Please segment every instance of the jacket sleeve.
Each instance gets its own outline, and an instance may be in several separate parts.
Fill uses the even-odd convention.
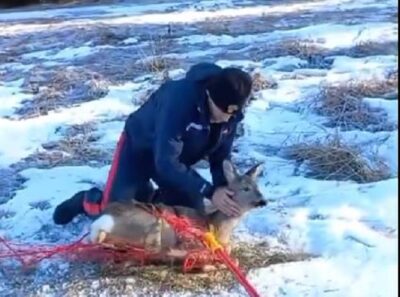
[[[158,117],[156,121],[154,150],[155,154],[155,164],[158,176],[165,182],[174,187],[192,196],[198,196],[210,198],[213,194],[214,188],[208,181],[203,178],[194,170],[180,162],[179,158],[183,148],[182,135],[188,125],[195,110],[195,100],[191,100],[194,96],[191,90],[184,90],[170,90],[166,91],[161,94]]]
[[[221,186],[225,186],[227,183],[223,170],[223,161],[226,159],[231,160],[231,154],[233,143],[236,133],[238,123],[245,117],[241,112],[240,114],[238,114],[234,124],[233,124],[230,132],[223,144],[214,152],[209,156],[210,168],[211,173],[213,182],[213,186],[216,188]]]

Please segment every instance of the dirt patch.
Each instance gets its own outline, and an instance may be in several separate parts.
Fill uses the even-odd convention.
[[[324,139],[311,142],[303,142],[288,146],[282,149],[282,156],[289,159],[295,160],[298,166],[297,170],[303,165],[306,177],[325,180],[339,180],[341,181],[352,180],[359,183],[365,183],[374,182],[387,179],[391,176],[390,169],[386,162],[376,155],[367,158],[362,152],[366,150],[360,147],[348,145],[338,135],[334,135]]]
[[[374,79],[361,81],[357,80],[352,80],[334,85],[329,84],[321,85],[319,92],[312,102],[312,107],[318,114],[329,117],[329,121],[326,125],[332,127],[340,127],[345,130],[358,129],[376,131],[390,131],[396,129],[397,125],[389,122],[386,112],[382,109],[372,107],[362,100],[366,97],[382,97],[393,96],[393,92],[397,93],[397,71],[389,74],[386,79]]]
[[[104,96],[108,93],[108,88],[109,82],[101,75],[95,72],[79,67],[57,67],[54,69],[43,68],[39,66],[31,69],[22,86],[25,91],[35,94],[32,100],[25,101],[23,106],[16,111],[20,115],[24,118],[45,115],[50,111],[55,110],[59,108],[97,99]]]

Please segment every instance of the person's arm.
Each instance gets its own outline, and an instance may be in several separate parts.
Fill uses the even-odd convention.
[[[211,200],[215,207],[224,213],[229,216],[239,216],[241,213],[240,207],[237,202],[231,199],[234,194],[228,187],[227,181],[224,173],[223,164],[224,160],[231,160],[231,154],[234,137],[235,137],[237,124],[235,124],[232,130],[225,140],[223,144],[214,152],[209,156],[210,165],[210,169],[215,190]]]
[[[162,92],[156,121],[155,134],[155,145],[154,149],[155,155],[155,164],[158,175],[162,180],[182,191],[192,196],[211,197],[214,191],[214,187],[194,170],[179,161],[183,146],[181,138],[186,128],[191,121],[191,117],[195,111],[196,107],[193,98],[194,94],[192,88],[183,86],[178,90],[171,88]]]
[[[232,129],[223,144],[214,152],[209,156],[210,167],[210,171],[212,176],[213,184],[215,188],[228,185],[223,171],[223,162],[225,159],[229,160],[231,159],[231,155],[233,143],[236,133],[237,126],[239,122],[243,119],[243,114],[239,114],[235,124],[233,125]]]

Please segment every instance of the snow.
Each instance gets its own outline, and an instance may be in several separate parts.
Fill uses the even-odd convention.
[[[126,45],[133,44],[134,44],[138,42],[138,39],[133,37],[128,38],[123,40],[123,44],[128,44]]]
[[[100,6],[99,11],[88,11],[91,18],[85,18],[83,14],[83,20],[78,19],[66,21],[61,24],[52,24],[50,28],[54,30],[66,25],[71,26],[80,26],[102,24],[116,25],[139,24],[170,24],[172,19],[174,23],[191,23],[195,22],[206,21],[211,18],[261,16],[273,14],[284,14],[294,12],[298,13],[310,10],[316,12],[319,10],[330,11],[345,10],[348,0],[323,0],[306,3],[297,3],[278,5],[262,5],[250,7],[240,7],[220,9],[213,11],[208,10],[199,6],[196,10],[189,6],[189,9],[181,9],[175,12],[165,12],[165,10],[175,8],[179,3],[147,5],[138,6],[134,5],[125,5],[119,6],[116,10],[111,7],[107,7],[104,11]],[[58,15],[66,16],[65,14],[69,10],[54,10],[53,13],[44,12],[30,13],[0,13],[0,21],[20,19],[43,18],[52,18]],[[0,36],[20,32],[32,32],[49,29],[49,25],[35,24],[15,24],[0,32]],[[397,5],[392,0],[387,3],[372,3],[366,6],[373,8],[391,7]],[[351,2],[348,9],[352,9],[365,7],[365,1],[358,1],[358,4]],[[72,19],[77,13],[72,11]],[[161,10],[163,13],[153,13]],[[343,31],[340,33],[347,33]]]
[[[398,122],[398,112],[397,114],[398,106],[398,101],[396,100],[389,100],[378,98],[364,98],[363,100],[373,108],[377,108],[382,109],[386,112],[388,116],[390,121],[394,122]]]
[[[224,67],[235,66],[255,70],[277,82],[277,88],[264,89],[256,94],[257,98],[246,110],[244,125],[245,134],[235,143],[239,152],[234,155],[239,161],[264,161],[265,169],[259,181],[260,189],[269,202],[269,206],[249,212],[236,231],[236,238],[245,241],[265,240],[271,250],[280,249],[314,254],[316,258],[290,263],[278,264],[250,270],[248,276],[262,296],[305,296],[393,297],[399,294],[395,277],[398,272],[398,130],[374,132],[356,130],[339,132],[346,143],[360,145],[366,150],[361,153],[367,155],[372,146],[378,155],[385,158],[391,170],[391,178],[381,181],[362,184],[350,181],[318,180],[298,174],[295,162],[282,158],[278,152],[283,146],[301,141],[313,141],[337,130],[323,125],[327,120],[307,109],[306,100],[313,97],[322,83],[340,83],[348,80],[382,79],[388,70],[397,69],[398,55],[379,55],[356,58],[345,56],[328,56],[334,62],[326,69],[310,69],[306,60],[293,56],[282,56],[260,60],[229,59],[221,55],[232,45],[250,46],[259,43],[274,43],[290,39],[305,39],[327,49],[349,48],[365,41],[397,41],[398,25],[387,20],[376,9],[390,9],[398,5],[393,1],[374,1],[328,0],[303,3],[283,3],[257,6],[249,1],[241,8],[232,1],[224,1],[215,6],[215,1],[203,1],[196,3],[189,1],[160,4],[123,4],[80,8],[79,13],[73,8],[0,14],[1,35],[28,33],[34,34],[38,30],[57,30],[65,26],[104,24],[125,24],[184,22],[193,24],[210,18],[266,15],[326,11],[366,8],[365,14],[375,14],[358,23],[348,24],[336,19],[288,30],[278,29],[258,34],[228,35],[184,35],[175,39],[177,47],[189,47],[196,44],[196,50],[181,54],[167,53],[166,56],[184,60],[202,57],[212,59],[217,56],[216,63]],[[99,99],[61,108],[45,115],[22,119],[13,113],[24,101],[33,99],[33,95],[22,93],[23,76],[13,81],[1,82],[3,73],[13,71],[28,71],[38,63],[34,58],[42,60],[48,68],[60,61],[67,64],[77,58],[96,54],[99,49],[110,46],[94,46],[90,41],[77,47],[67,45],[62,49],[41,49],[25,53],[20,57],[31,60],[26,64],[11,62],[0,66],[0,169],[7,168],[41,149],[43,143],[60,139],[59,129],[74,124],[96,121],[96,147],[113,149],[124,126],[123,118],[136,109],[135,99],[154,85],[147,73],[123,84],[111,85],[106,96]],[[0,217],[0,234],[23,241],[44,241],[34,237],[45,224],[60,233],[60,241],[74,240],[70,230],[53,224],[51,218],[54,208],[66,198],[95,184],[104,184],[110,166],[94,167],[86,164],[81,166],[59,166],[49,169],[29,168],[19,172],[26,180],[11,199],[0,205],[0,211],[14,213],[8,217]],[[363,98],[364,102],[385,112],[391,122],[398,124],[398,101],[381,98]],[[238,285],[229,292],[221,291],[218,296],[244,296],[243,288]],[[45,23],[28,23],[37,18],[61,20],[50,27]],[[185,74],[184,69],[176,68],[170,71],[170,78],[178,79]],[[130,37],[121,42],[123,46],[140,44],[140,38]],[[48,201],[50,208],[42,210],[31,206],[39,201]],[[198,172],[210,181],[209,170],[203,169]],[[163,12],[171,7],[177,11]]]
[[[389,69],[398,63],[398,56],[388,55],[384,56],[371,56],[363,58],[353,58],[345,56],[333,56],[334,60],[332,67],[334,68],[335,73],[345,73],[354,72],[355,69],[358,72],[366,72],[373,73],[376,75],[385,73]]]
[[[126,85],[111,86],[108,95],[98,100],[87,102],[75,107],[69,109],[65,109],[60,112],[50,112],[48,115],[24,120],[16,120],[0,118],[0,139],[5,140],[1,143],[8,143],[7,139],[13,139],[13,145],[0,146],[0,166],[7,166],[14,163],[41,148],[41,144],[50,141],[58,139],[58,136],[54,136],[56,129],[61,125],[66,125],[79,124],[96,120],[102,120],[128,114],[135,109],[131,101],[134,93],[131,91],[140,89],[141,84],[131,83],[124,84]],[[18,139],[13,136],[18,134]]]
[[[29,100],[33,97],[28,94],[24,94],[19,91],[19,87],[23,82],[22,80],[18,80],[9,83],[5,85],[0,85],[0,116],[4,117],[5,116],[9,116],[13,114],[15,110],[15,108],[19,107],[24,100]]]
[[[337,48],[341,48],[353,46],[358,43],[370,41],[387,42],[397,40],[398,28],[397,24],[381,22],[383,23],[368,23],[352,25],[347,25],[330,23],[314,25],[297,29],[287,30],[277,30],[272,32],[257,34],[251,34],[236,36],[207,34],[205,35],[194,35],[187,37],[182,37],[179,41],[183,44],[190,44],[207,43],[214,46],[223,45],[228,45],[236,43],[269,42],[288,39],[290,40],[294,39],[305,40],[309,42],[314,42],[318,45],[330,49]]]
[[[77,191],[83,190],[92,186],[86,182],[82,182],[89,180],[100,183],[104,181],[109,170],[108,166],[101,168],[95,168],[87,166],[79,167],[58,167],[47,170],[42,170],[34,168],[23,171],[20,173],[28,179],[24,189],[20,190],[14,198],[7,203],[6,209],[18,213],[13,217],[4,221],[5,228],[12,228],[14,236],[18,237],[27,238],[31,237],[38,232],[41,226],[44,222],[48,222],[52,215],[54,208],[57,204],[73,195]],[[31,207],[31,203],[46,200],[51,204],[51,208],[44,210],[36,209]]]
[[[58,60],[58,59],[62,60],[66,60],[83,57],[91,54],[103,48],[110,48],[110,46],[100,46],[95,48],[88,46],[83,46],[75,48],[71,47],[67,47],[56,52],[53,50],[48,50],[32,52],[27,54],[23,55],[23,58],[29,59],[30,58],[37,58],[49,60],[54,60],[52,59]]]

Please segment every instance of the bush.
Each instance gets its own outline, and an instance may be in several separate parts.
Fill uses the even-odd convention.
[[[386,163],[375,155],[369,159],[362,156],[361,149],[356,147],[345,144],[342,139],[335,135],[322,140],[311,142],[303,142],[288,146],[283,149],[283,156],[289,159],[295,160],[300,164],[304,164],[306,168],[306,176],[318,179],[327,180],[341,180],[339,181],[351,180],[360,183],[364,183],[373,182],[386,179],[390,177],[390,169]]]
[[[395,73],[389,73],[385,79],[379,80],[374,79],[361,81],[353,80],[336,84],[327,84],[321,85],[318,93],[312,102],[313,108],[318,114],[330,117],[329,126],[340,127],[347,130],[352,129],[364,129],[368,127],[374,131],[391,130],[396,127],[388,122],[387,114],[382,109],[372,108],[362,99],[366,97],[382,97],[397,90],[397,72]]]

